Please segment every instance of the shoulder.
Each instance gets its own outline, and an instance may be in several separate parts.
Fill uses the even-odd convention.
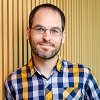
[[[66,72],[70,75],[78,77],[83,78],[87,80],[89,77],[90,75],[91,77],[91,69],[83,64],[78,63],[74,63],[63,60],[62,63],[63,68],[63,72],[65,72],[66,74]]]
[[[8,76],[5,81],[5,85],[7,83],[13,82],[21,78],[21,75],[23,71],[24,73],[27,69],[27,65],[26,65],[22,67],[17,69]]]
[[[62,60],[62,64],[64,67],[65,68],[69,69],[70,70],[74,70],[82,72],[86,72],[89,73],[91,71],[89,67],[88,67],[83,64],[70,62],[68,61]]]
[[[64,72],[68,72],[70,74],[77,75],[77,77],[84,78],[84,80],[87,80],[87,82],[92,81],[94,81],[98,83],[94,73],[93,74],[93,70],[92,72],[91,69],[85,65],[83,64],[77,63],[73,63],[68,61],[62,60],[62,64],[64,68],[63,67],[64,71]]]

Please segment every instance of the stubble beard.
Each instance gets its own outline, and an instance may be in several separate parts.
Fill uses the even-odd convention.
[[[58,54],[59,50],[60,50],[62,41],[60,43],[58,46],[55,46],[53,43],[52,45],[53,49],[54,47],[55,49],[49,52],[48,52],[47,48],[42,49],[44,50],[40,50],[37,48],[37,44],[33,41],[30,39],[29,38],[31,48],[33,53],[39,57],[43,59],[50,59],[54,57]],[[45,43],[49,43],[45,41],[40,41],[43,43],[44,42]]]

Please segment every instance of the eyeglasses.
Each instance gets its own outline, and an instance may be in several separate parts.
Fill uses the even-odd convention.
[[[39,34],[43,34],[48,30],[49,30],[51,35],[56,36],[62,35],[61,34],[62,32],[59,27],[53,27],[50,29],[46,29],[45,27],[41,26],[35,26],[34,28],[30,28],[34,30],[34,33]]]

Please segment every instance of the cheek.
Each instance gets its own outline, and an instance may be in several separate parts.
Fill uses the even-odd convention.
[[[30,36],[31,41],[36,41],[40,40],[40,37],[35,34],[33,35],[32,33]]]
[[[55,43],[58,47],[61,43],[62,45],[62,38],[57,38],[59,39],[55,40]]]
[[[36,34],[34,35],[30,35],[30,36],[29,40],[30,44],[31,47],[36,46],[38,46],[38,42],[43,40],[42,39],[42,38],[36,35]]]

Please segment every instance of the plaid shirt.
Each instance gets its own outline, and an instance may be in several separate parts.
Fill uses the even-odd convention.
[[[94,76],[90,69],[83,65],[75,63],[66,62],[66,61],[59,58],[57,64],[54,68],[49,78],[47,80],[45,76],[41,75],[37,69],[36,69],[32,63],[32,58],[25,67],[24,65],[23,67],[18,69],[14,72],[6,79],[5,84],[5,100],[100,100],[100,89]]]

